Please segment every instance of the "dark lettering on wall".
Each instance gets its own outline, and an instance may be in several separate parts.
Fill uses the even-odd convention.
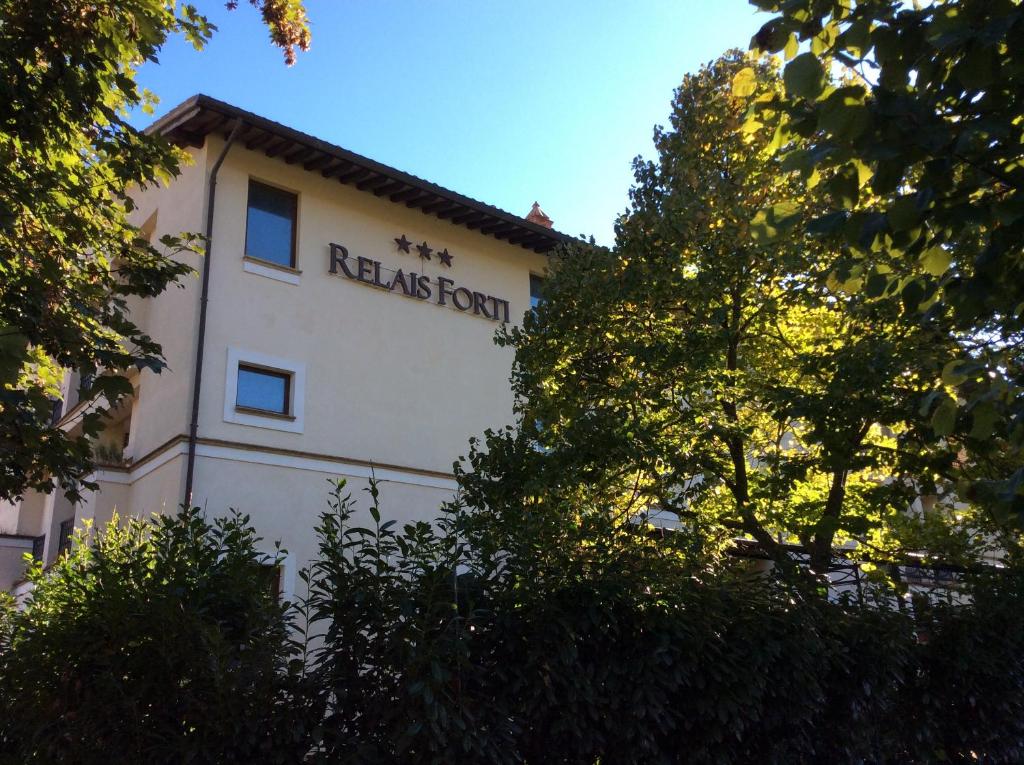
[[[418,290],[416,297],[426,300],[430,298],[432,294],[429,278],[425,275],[420,275],[417,280]]]
[[[464,287],[459,287],[452,292],[452,301],[456,308],[461,311],[465,311],[472,307],[473,301],[472,292],[468,289]],[[464,296],[465,304],[460,300],[460,296]]]
[[[437,281],[439,291],[437,303],[439,305],[446,305],[446,296],[450,296],[452,294],[450,289],[447,288],[454,285],[454,281],[443,277],[438,277]]]
[[[492,297],[491,299],[494,305],[494,319],[505,322],[509,322],[509,301]],[[503,310],[499,315],[499,308]]]
[[[358,256],[357,260],[358,264],[358,270],[357,279],[368,284],[373,284],[372,280],[369,277],[371,273],[374,261],[363,256]]]
[[[482,293],[474,291],[472,294],[473,296],[473,313],[477,315],[483,314],[487,319],[494,319],[487,310],[484,304],[490,298]]]
[[[427,275],[398,269],[390,281],[382,279],[382,271],[388,271],[381,262],[364,256],[351,258],[346,246],[331,242],[329,246],[329,274],[342,274],[347,278],[390,292],[396,292],[400,289],[402,295],[422,300],[430,300],[433,294],[431,278]],[[455,281],[439,275],[436,280],[438,292],[436,303],[443,306],[449,306],[461,312],[472,310],[473,314],[495,321],[509,322],[509,302],[505,300],[460,286],[456,287]]]
[[[406,296],[411,296],[412,294],[406,281],[406,277],[401,268],[396,273],[389,287],[390,291],[394,291],[397,286],[401,284],[402,291]]]
[[[347,265],[348,255],[347,249],[343,246],[331,242],[330,249],[330,273],[335,274],[339,266],[348,278],[356,278]]]

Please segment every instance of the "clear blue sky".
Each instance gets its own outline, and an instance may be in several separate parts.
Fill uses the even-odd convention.
[[[744,0],[547,0],[306,0],[313,33],[312,47],[290,69],[268,40],[255,10],[242,0],[237,11],[227,12],[220,0],[198,0],[197,5],[220,27],[209,47],[199,53],[178,39],[164,48],[159,65],[146,65],[140,73],[140,83],[160,96],[158,116],[195,93],[203,92],[475,198],[524,216],[536,199],[562,232],[595,236],[601,244],[612,244],[614,220],[625,208],[632,179],[631,162],[636,155],[652,156],[652,126],[666,121],[670,99],[682,76],[731,47],[744,47],[765,18]],[[140,115],[135,122],[144,125],[151,119]]]

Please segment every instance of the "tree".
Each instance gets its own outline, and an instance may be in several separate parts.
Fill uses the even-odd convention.
[[[918,596],[913,609],[896,609],[884,601],[814,597],[802,581],[752,575],[745,562],[711,568],[698,565],[640,527],[611,523],[607,513],[584,534],[570,522],[561,522],[557,534],[537,518],[537,507],[522,508],[517,525],[484,508],[451,504],[435,524],[386,521],[371,481],[370,523],[361,526],[353,503],[339,485],[318,529],[319,553],[305,577],[311,594],[304,605],[317,635],[309,670],[316,708],[326,709],[309,762],[407,763],[411,765],[533,763],[852,763],[1019,762],[1024,746],[1024,608],[1019,570],[962,578],[960,603]]]
[[[700,565],[637,525],[594,525],[588,538],[527,522],[512,535],[495,513],[452,503],[435,523],[385,521],[371,480],[369,524],[339,483],[317,529],[319,553],[302,576],[309,593],[295,608],[274,598],[270,565],[244,515],[209,523],[198,509],[119,524],[118,519],[90,538],[81,534],[53,568],[32,567],[34,589],[22,611],[0,599],[0,763],[408,763],[412,765],[633,762],[640,763],[1019,763],[1024,744],[1024,594],[1019,569],[962,578],[957,599],[915,597],[914,609],[896,609],[865,599],[814,598],[803,581],[752,575],[746,561],[712,568]]]
[[[785,52],[785,91],[753,100],[749,119],[775,130],[769,151],[781,155],[783,168],[808,181],[829,173],[828,208],[808,224],[811,232],[833,243],[832,267],[836,277],[870,300],[902,304],[901,320],[926,326],[949,321],[960,341],[918,372],[933,381],[926,408],[935,441],[941,440],[962,453],[962,493],[984,503],[1002,522],[1020,523],[1024,507],[1024,370],[1021,351],[1024,340],[1024,89],[1024,6],[1014,0],[945,0],[913,4],[895,0],[866,0],[853,3],[752,0],[754,5],[777,14],[753,37],[752,46],[764,53]],[[743,72],[736,93],[745,92]]]
[[[523,430],[496,433],[472,453],[462,484],[471,505],[503,509],[515,525],[525,508],[567,517],[615,515],[621,523],[635,523],[649,513],[676,516],[692,555],[716,555],[738,535],[752,537],[764,551],[782,560],[789,544],[799,545],[818,574],[827,571],[839,543],[854,543],[859,556],[891,560],[924,547],[954,558],[975,556],[984,544],[975,534],[985,521],[972,507],[953,507],[953,452],[935,447],[920,426],[919,410],[931,392],[931,380],[915,373],[955,350],[954,337],[944,326],[901,323],[899,306],[867,300],[833,278],[829,246],[806,236],[796,222],[822,209],[815,196],[765,153],[774,131],[743,121],[748,99],[780,98],[784,87],[771,61],[753,63],[735,51],[685,79],[674,98],[670,129],[655,131],[658,162],[637,161],[630,208],[618,223],[615,249],[584,247],[562,255],[545,287],[546,302],[518,328],[507,330],[498,341],[516,346],[513,380]],[[935,508],[918,516],[906,512],[921,495],[937,496]],[[731,83],[745,76],[748,94],[734,97]]]
[[[198,508],[175,515],[110,524],[90,537],[76,537],[71,551],[45,572],[38,562],[27,573],[34,587],[24,608],[0,614],[0,763],[217,762],[295,763],[310,748],[309,729],[318,712],[305,702],[300,650],[288,605],[279,602],[271,576],[278,560],[259,551],[257,535],[244,516],[234,515],[207,523]]]
[[[132,368],[162,369],[160,347],[130,320],[128,298],[154,296],[189,271],[173,255],[201,244],[196,236],[167,237],[152,245],[126,219],[132,208],[131,191],[174,177],[185,155],[159,136],[142,134],[127,122],[128,109],[151,106],[154,97],[137,89],[134,72],[146,61],[153,61],[169,35],[181,34],[200,49],[214,29],[192,5],[163,0],[35,2],[0,0],[0,237],[0,481],[0,499],[10,499],[30,488],[49,492],[56,483],[73,499],[93,466],[88,439],[100,430],[104,412],[132,390],[124,373]],[[51,414],[65,368],[75,369],[93,383],[86,396],[105,404],[83,418],[84,436],[71,438],[51,424]],[[300,0],[252,0],[289,62],[310,40]]]

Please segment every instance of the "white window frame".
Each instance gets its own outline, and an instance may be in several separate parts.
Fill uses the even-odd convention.
[[[306,368],[304,363],[231,346],[227,350],[227,360],[223,418],[225,422],[249,426],[302,434],[304,430],[304,399]],[[239,364],[266,368],[270,370],[290,374],[290,390],[289,415],[284,417],[273,413],[262,414],[249,410],[240,410],[236,407]]]

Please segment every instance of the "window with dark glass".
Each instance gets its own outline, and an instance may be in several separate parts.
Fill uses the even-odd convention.
[[[272,564],[260,564],[258,571],[258,575],[266,590],[274,600],[279,601],[283,593],[282,578],[282,569],[280,565]]]
[[[239,364],[236,391],[236,407],[261,411],[270,413],[286,415],[290,413],[290,374]]]
[[[74,527],[74,518],[61,521],[59,528],[57,554],[60,555],[70,551]]]
[[[544,281],[542,277],[532,274],[530,276],[530,303],[531,309],[536,309],[543,300],[541,294]]]
[[[295,267],[295,236],[297,205],[297,195],[255,181],[249,180],[245,251],[246,256],[286,267]]]
[[[50,425],[53,426],[60,421],[64,410],[64,403],[62,399],[58,398],[50,398],[51,406]]]

